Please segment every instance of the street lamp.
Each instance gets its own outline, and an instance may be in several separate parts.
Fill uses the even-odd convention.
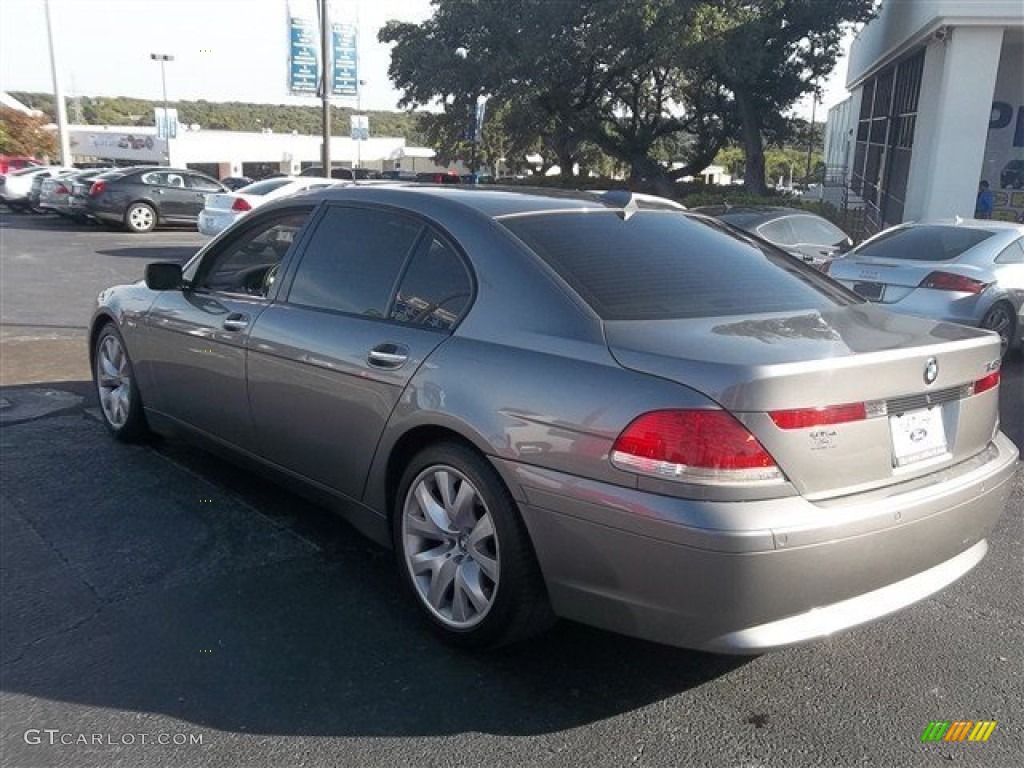
[[[175,60],[173,55],[166,54],[150,53],[151,60],[160,62],[161,71],[163,106],[163,118],[165,146],[165,159],[169,163],[169,142],[171,130],[168,109],[165,66],[167,62]],[[158,125],[158,137],[160,130]]]
[[[358,79],[356,91],[357,103],[357,113],[360,117],[360,125],[356,132],[356,139],[357,145],[356,150],[356,161],[355,168],[361,168],[361,144],[363,139],[362,116],[362,106],[361,101],[362,87],[367,84],[367,80]],[[354,172],[352,177],[355,178]]]

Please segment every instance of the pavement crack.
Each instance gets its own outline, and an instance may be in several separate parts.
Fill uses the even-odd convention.
[[[17,665],[33,648],[45,642],[56,639],[73,632],[96,619],[101,612],[106,606],[105,602],[98,605],[87,615],[69,625],[43,635],[23,645],[12,658],[6,658],[0,663],[0,667],[7,668]]]

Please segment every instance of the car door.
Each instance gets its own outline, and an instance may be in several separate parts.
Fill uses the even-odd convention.
[[[256,318],[249,340],[249,399],[261,454],[273,462],[352,498],[360,498],[376,446],[390,415],[411,377],[429,354],[444,341],[470,304],[473,290],[471,274],[458,250],[425,222],[397,210],[348,205],[327,205],[306,242],[292,274],[286,276],[287,294]]]
[[[208,196],[226,191],[223,185],[207,177],[197,174],[185,174],[185,180],[186,184],[191,193],[190,199],[187,210],[183,214],[193,221],[197,220],[200,213],[204,207]]]
[[[147,188],[147,195],[155,204],[162,219],[173,221],[181,221],[187,218],[187,213],[195,193],[186,187],[184,174],[173,170],[162,170],[145,173],[139,179]]]
[[[142,359],[146,360],[146,370],[141,371],[147,406],[219,439],[252,452],[255,447],[246,389],[246,345],[253,323],[264,312],[276,290],[276,278],[281,263],[313,209],[309,204],[271,211],[254,218],[230,238],[214,244],[185,270],[186,289],[162,292],[147,315]]]

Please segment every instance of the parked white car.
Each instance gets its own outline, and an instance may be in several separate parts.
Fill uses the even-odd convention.
[[[11,172],[0,177],[0,200],[13,210],[29,210],[29,195],[34,180],[38,175],[48,179],[67,172],[73,169],[56,166],[35,166]]]
[[[198,216],[198,230],[202,235],[215,236],[250,211],[273,200],[306,190],[347,183],[323,177],[302,177],[282,176],[259,181],[229,193],[208,194],[204,208]]]

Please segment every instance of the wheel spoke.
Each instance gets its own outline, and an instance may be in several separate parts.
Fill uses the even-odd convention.
[[[467,539],[467,549],[475,553],[487,539],[493,538],[494,534],[493,524],[489,514],[485,514],[476,523],[473,527]]]
[[[484,590],[481,577],[481,569],[473,559],[467,559],[460,564],[456,579],[456,596],[463,596],[470,601],[476,613],[483,613],[489,605],[490,601]]]
[[[446,558],[441,563],[439,567],[432,571],[430,586],[426,598],[429,604],[438,612],[442,612],[444,599],[455,578],[458,566],[454,559]]]
[[[440,534],[451,534],[455,533],[446,512],[431,494],[425,482],[419,482],[415,492],[415,498],[424,516],[436,529]]]
[[[471,528],[475,522],[473,515],[477,497],[475,490],[470,483],[464,481],[460,485],[456,496],[449,508],[451,520],[457,530],[465,530]]]
[[[426,550],[420,552],[410,558],[411,569],[414,574],[418,575],[438,570],[445,559],[445,555],[451,551],[451,546],[446,544]]]

